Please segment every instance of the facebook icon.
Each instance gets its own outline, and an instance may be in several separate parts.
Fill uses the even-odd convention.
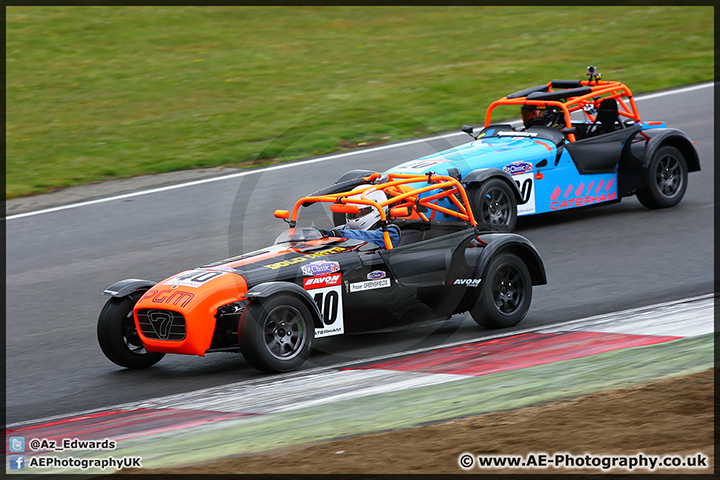
[[[10,470],[24,470],[25,463],[24,456],[25,455],[10,455]]]

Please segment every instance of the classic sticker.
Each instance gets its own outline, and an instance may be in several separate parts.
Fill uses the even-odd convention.
[[[385,279],[364,281],[366,282],[351,283],[349,286],[349,290],[351,293],[361,291],[375,289],[390,287],[391,283],[390,279],[386,278]]]
[[[340,271],[340,267],[338,262],[325,261],[319,260],[302,266],[301,268],[303,275],[310,276],[316,276],[329,274],[334,273]]]
[[[525,173],[533,169],[532,163],[520,161],[516,161],[502,168],[504,171],[512,175],[517,175]]]

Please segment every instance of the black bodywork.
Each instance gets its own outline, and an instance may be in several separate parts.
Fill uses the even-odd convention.
[[[330,328],[338,314],[327,311],[327,305],[318,304],[311,290],[304,290],[303,283],[308,277],[301,268],[309,262],[302,257],[338,263],[340,268],[342,316],[345,334],[400,328],[409,324],[448,318],[452,315],[470,311],[477,301],[487,265],[494,256],[502,252],[514,253],[524,261],[530,271],[533,285],[547,284],[544,266],[535,247],[524,237],[510,233],[482,231],[460,222],[397,220],[402,233],[400,244],[392,250],[386,250],[373,244],[357,240],[328,238],[320,242],[292,242],[284,245],[291,251],[232,269],[248,283],[248,299],[268,297],[279,292],[291,293],[303,299],[312,309],[316,328]],[[225,314],[219,312],[213,348],[226,348],[237,343],[233,330],[241,311]],[[353,285],[369,282],[373,273],[390,282],[387,287],[353,291]],[[236,260],[228,259],[199,268],[213,269]],[[268,250],[254,253],[259,256]]]

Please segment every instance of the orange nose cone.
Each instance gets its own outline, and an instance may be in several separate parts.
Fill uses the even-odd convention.
[[[149,352],[158,352],[203,355],[210,347],[215,329],[216,315],[218,307],[240,300],[247,291],[247,285],[243,277],[235,273],[205,269],[185,271],[160,282],[143,295],[134,307],[134,316],[137,330],[144,345]]]

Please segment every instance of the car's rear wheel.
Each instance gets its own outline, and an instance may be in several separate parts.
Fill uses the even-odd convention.
[[[686,162],[681,152],[673,146],[663,146],[655,153],[650,163],[648,171],[648,185],[637,191],[636,195],[638,199],[645,207],[653,209],[670,207],[679,203],[684,196],[687,186],[687,178],[688,172]]]
[[[504,181],[497,178],[493,178],[479,185],[471,185],[467,191],[475,219],[477,223],[483,223],[493,226],[506,225],[509,231],[514,230],[517,220],[517,200],[510,186]]]
[[[97,327],[97,336],[101,349],[107,358],[117,365],[131,369],[138,369],[147,368],[159,362],[165,355],[164,353],[152,353],[147,351],[140,338],[136,328],[133,316],[133,308],[137,300],[137,294],[135,297],[109,298],[99,315]]]
[[[254,300],[246,307],[239,321],[238,338],[241,352],[247,361],[255,368],[270,373],[293,371],[305,362],[310,353],[314,336],[314,329],[312,315],[306,304],[296,296],[282,293],[267,298]]]
[[[478,324],[487,328],[505,328],[517,325],[526,315],[530,307],[532,294],[532,280],[528,269],[522,259],[513,254],[507,253],[499,255],[490,262],[485,275],[482,281],[480,297],[470,313],[473,318]]]

